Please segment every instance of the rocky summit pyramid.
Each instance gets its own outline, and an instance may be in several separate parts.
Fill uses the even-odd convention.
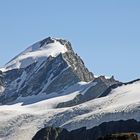
[[[1,95],[0,100],[1,103],[5,103],[10,102],[16,100],[19,96],[23,97],[40,94],[41,93],[50,94],[56,92],[54,93],[59,93],[70,86],[73,85],[78,82],[83,81],[88,82],[94,80],[94,77],[92,73],[88,71],[83,62],[77,54],[75,54],[71,46],[70,42],[60,39],[56,39],[50,37],[36,43],[28,48],[5,65],[3,74],[4,76],[5,85],[5,89]]]
[[[88,132],[88,137],[98,134],[99,138],[102,134],[106,135],[110,132],[114,133],[117,132],[121,133],[121,130],[129,131],[130,130],[136,130],[139,134],[140,108],[140,78],[131,82],[125,83],[115,80],[114,76],[107,78],[102,75],[98,77],[88,70],[80,57],[74,51],[70,42],[63,39],[49,37],[32,45],[15,57],[0,69],[0,139],[5,140],[31,140],[38,130],[45,127],[47,131],[48,129],[47,135],[58,127],[62,130],[61,128],[68,129],[65,131],[73,132],[79,135],[83,127],[88,128],[83,131],[83,135]],[[124,129],[132,126],[136,129]],[[127,124],[131,122],[131,126]],[[107,129],[108,131],[101,131]],[[123,119],[124,123],[121,122]],[[124,127],[121,125],[124,124]]]
[[[95,79],[94,75],[86,68],[83,61],[82,60],[73,50],[70,42],[66,40],[48,37],[48,38],[38,42],[31,46],[14,58],[4,66],[3,70],[4,71],[0,73],[4,76],[0,82],[5,83],[1,88],[0,103],[4,104],[9,103],[16,100],[19,97],[24,97],[41,94],[50,94],[55,93],[60,94],[69,87],[79,82],[87,82],[94,81]],[[109,85],[109,86],[113,83],[114,85],[115,80],[110,80]]]

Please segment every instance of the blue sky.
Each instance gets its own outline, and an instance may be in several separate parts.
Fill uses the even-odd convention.
[[[1,0],[0,3],[0,66],[4,65],[7,62],[13,57],[19,53],[33,43],[46,37],[50,36],[57,37],[61,37],[69,40],[72,44],[75,51],[81,56],[84,61],[86,65],[94,74],[99,75],[114,75],[118,79],[124,81],[128,81],[140,77],[140,9],[140,0],[68,0],[26,0],[21,0],[23,1],[15,0]]]

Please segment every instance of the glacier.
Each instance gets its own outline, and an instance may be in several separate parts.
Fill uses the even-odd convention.
[[[19,138],[23,140],[30,140],[37,131],[45,126],[57,126],[65,128],[69,130],[80,128],[85,126],[88,128],[92,128],[93,126],[97,126],[103,122],[107,122],[111,121],[133,119],[140,121],[139,112],[140,114],[140,93],[139,95],[140,87],[140,81],[139,81],[129,85],[124,85],[113,90],[112,90],[110,94],[105,97],[95,99],[79,105],[72,107],[60,108],[62,109],[56,108],[58,103],[72,99],[78,93],[82,85],[83,89],[86,84],[81,82],[81,86],[75,85],[72,89],[72,87],[68,90],[73,90],[74,87],[77,91],[69,94],[64,94],[63,96],[59,96],[54,98],[50,98],[43,100],[39,101],[39,102],[27,105],[22,105],[22,102],[19,102],[12,105],[4,105],[0,106],[0,138],[3,140],[11,139],[9,140],[18,140]],[[33,100],[36,98],[40,98],[38,94],[37,96],[29,100]]]

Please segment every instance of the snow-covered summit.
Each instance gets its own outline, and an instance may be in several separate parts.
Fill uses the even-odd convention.
[[[64,53],[68,51],[68,50],[65,44],[68,42],[68,41],[60,39],[48,37],[48,38],[45,39],[36,43],[29,47],[24,51],[14,58],[9,62],[5,65],[5,69],[6,71],[8,70],[15,69],[24,68],[30,65],[35,62],[40,62],[45,60],[50,56],[55,57],[61,53]]]

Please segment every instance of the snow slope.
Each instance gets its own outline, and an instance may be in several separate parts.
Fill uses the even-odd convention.
[[[44,43],[42,46],[41,41],[40,41],[29,47],[24,51],[16,57],[10,61],[10,62],[6,64],[4,68],[1,68],[2,71],[5,71],[13,69],[24,68],[35,62],[41,62],[45,60],[50,56],[55,57],[61,53],[65,53],[67,50],[67,49],[64,44],[63,46],[57,39],[54,38],[52,38],[50,39],[55,42],[50,43]]]
[[[54,97],[48,98],[50,97],[44,99],[39,102],[26,105],[22,104],[23,99],[19,99],[19,103],[16,103],[12,105],[6,105],[0,106],[0,140],[20,140],[18,139],[26,140],[30,140],[33,136],[39,129],[44,127],[44,124],[49,125],[58,126],[66,128],[70,130],[78,128],[85,126],[88,128],[101,124],[103,122],[107,122],[113,120],[120,120],[135,119],[140,121],[140,81],[139,81],[132,84],[124,85],[113,90],[108,96],[92,100],[79,105],[73,107],[63,108],[60,109],[56,107],[58,103],[70,100],[74,98],[77,94],[85,92],[85,89],[92,83],[79,83],[78,85],[74,85],[74,87],[69,88],[67,92],[66,90],[63,95],[53,98]],[[38,96],[31,96],[32,100],[35,98],[39,98],[39,94]]]

